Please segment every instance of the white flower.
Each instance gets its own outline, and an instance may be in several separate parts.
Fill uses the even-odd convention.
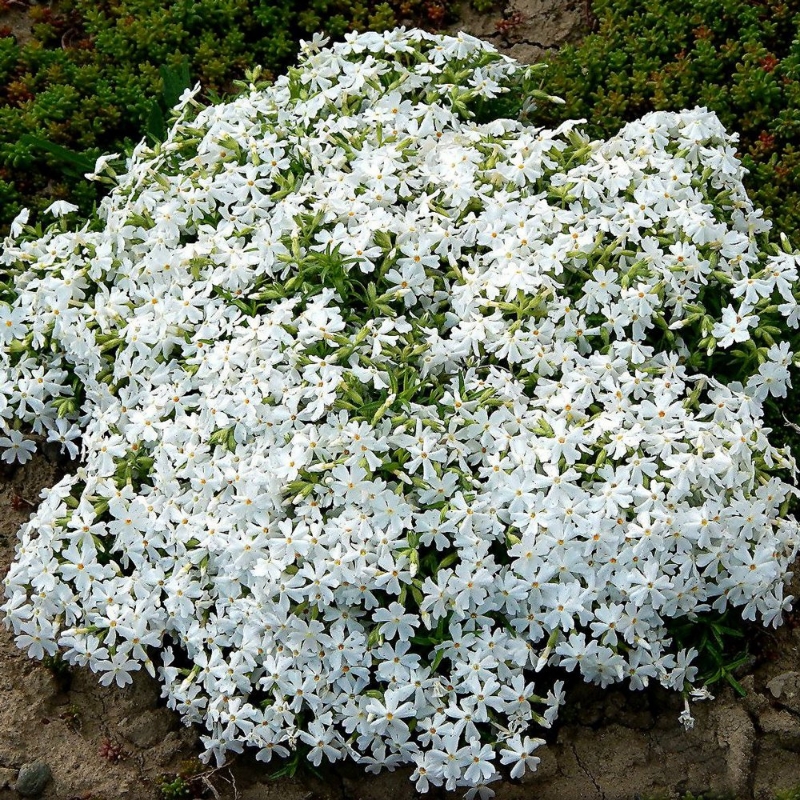
[[[413,635],[414,629],[419,623],[415,615],[404,613],[405,609],[400,603],[394,602],[387,608],[378,608],[373,616],[374,621],[380,624],[380,630],[383,635],[390,639],[397,637],[401,642]]]
[[[28,221],[30,216],[30,209],[24,208],[18,213],[12,221],[10,228],[10,236],[12,240],[19,237]]]
[[[10,464],[16,461],[22,464],[28,463],[36,449],[35,444],[24,436],[19,430],[8,430],[6,436],[0,437],[0,448],[4,449],[2,456],[3,460]]]
[[[10,342],[15,339],[22,339],[27,331],[27,327],[25,324],[26,315],[23,309],[12,307],[4,304],[0,306],[0,340],[5,344]]]
[[[458,753],[460,757],[463,752],[463,758],[469,763],[464,773],[464,780],[469,784],[477,784],[490,779],[495,775],[495,768],[492,762],[495,756],[493,748],[487,744],[483,745],[478,741],[472,741]]]
[[[45,209],[44,213],[49,214],[55,217],[61,217],[78,210],[79,206],[65,201],[55,201]]]
[[[91,223],[74,232],[60,219],[37,238],[19,217],[0,257],[10,276],[0,313],[0,453],[7,463],[29,460],[36,441],[57,442],[79,463],[44,499],[24,529],[4,585],[6,625],[34,658],[57,652],[121,686],[158,661],[165,702],[188,722],[204,725],[206,756],[219,762],[251,745],[263,762],[307,746],[312,763],[351,757],[372,771],[413,763],[416,788],[465,788],[469,797],[490,797],[500,761],[517,776],[537,765],[535,729],[551,727],[565,698],[562,681],[538,686],[551,667],[603,685],[628,679],[632,690],[654,681],[691,695],[698,670],[668,636],[668,618],[736,607],[746,617],[777,625],[788,604],[783,581],[800,543],[797,522],[781,518],[794,461],[764,433],[763,402],[788,395],[797,319],[797,257],[765,251],[769,228],[745,194],[731,139],[708,111],[648,114],[605,142],[593,142],[571,121],[551,131],[504,119],[477,125],[462,109],[505,92],[525,68],[477,39],[400,30],[351,35],[330,47],[318,36],[304,46],[296,71],[217,106],[203,108],[194,89],[183,94],[167,140],[156,151],[140,143],[119,176],[102,157],[92,176],[116,184]],[[553,203],[551,190],[573,196],[567,204]]]
[[[58,442],[62,445],[62,449],[67,451],[71,458],[76,458],[78,454],[78,448],[74,441],[80,437],[80,429],[75,425],[62,418],[56,420],[55,427],[48,432],[47,441]]]
[[[365,706],[365,710],[370,716],[370,728],[380,733],[388,732],[402,737],[408,734],[408,725],[403,721],[404,717],[411,717],[414,713],[414,704],[410,702],[403,702],[410,692],[407,688],[402,690],[387,690],[382,702],[376,699],[370,699]]]
[[[685,727],[683,728],[687,731],[694,729],[695,719],[691,713],[688,698],[684,698],[684,709],[679,716],[679,722]]]
[[[103,672],[100,679],[101,685],[108,686],[113,681],[118,687],[123,687],[132,683],[133,679],[130,673],[137,671],[142,667],[138,660],[127,658],[125,653],[120,652],[113,655],[107,660],[103,660],[96,662],[96,669]]]
[[[504,741],[504,746],[500,752],[502,765],[513,765],[510,774],[512,778],[520,778],[528,770],[535,771],[540,761],[540,757],[532,755],[537,748],[545,744],[543,739],[532,738],[528,736],[522,737],[517,734]]]
[[[119,158],[119,154],[115,153],[109,154],[101,155],[96,161],[93,171],[84,175],[87,180],[93,181],[97,180],[103,173],[109,171],[109,164],[116,159]]]
[[[749,328],[757,325],[758,319],[753,315],[736,311],[731,305],[723,309],[721,321],[715,324],[712,330],[712,334],[717,340],[719,346],[725,348],[734,343],[745,341],[750,338]]]

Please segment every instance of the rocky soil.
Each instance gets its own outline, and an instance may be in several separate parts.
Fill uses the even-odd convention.
[[[224,770],[209,770],[198,762],[198,731],[181,727],[178,717],[162,706],[157,682],[144,675],[125,690],[101,687],[90,672],[77,669],[63,675],[27,658],[0,627],[0,800],[27,796],[58,800],[154,800],[161,797],[201,797],[249,800],[407,800],[415,796],[408,771],[369,776],[353,765],[323,770],[322,780],[310,775],[270,781],[268,769],[246,754]],[[741,681],[749,693],[743,700],[724,688],[714,701],[695,705],[696,727],[687,733],[678,721],[682,700],[657,688],[638,693],[573,684],[559,726],[552,733],[538,772],[521,781],[496,784],[499,800],[633,800],[637,798],[677,798],[687,794],[758,800],[770,800],[778,791],[800,786],[800,626],[800,614],[777,632],[759,633],[753,646],[755,661]],[[580,37],[592,23],[584,0],[511,0],[508,6],[482,15],[463,5],[460,28],[488,40],[522,62],[546,58],[548,51]],[[12,560],[17,531],[36,503],[41,489],[56,482],[62,465],[43,454],[24,467],[0,473],[0,578]],[[189,792],[182,795],[162,790],[179,772],[188,777]],[[800,595],[800,581],[796,581],[793,594]],[[430,800],[447,796],[433,792]]]

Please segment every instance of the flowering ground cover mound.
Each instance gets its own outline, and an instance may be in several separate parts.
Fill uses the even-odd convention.
[[[442,37],[402,29],[352,36],[329,48],[318,38],[305,45],[300,65],[270,85],[256,84],[232,102],[204,108],[185,92],[167,141],[152,148],[141,144],[118,177],[102,158],[95,172],[118,183],[93,220],[76,229],[61,216],[46,232],[17,220],[3,250],[3,459],[25,463],[39,439],[58,442],[81,463],[52,489],[24,529],[6,585],[5,619],[31,657],[57,652],[123,687],[141,667],[159,676],[168,705],[206,728],[205,751],[219,762],[250,744],[262,761],[299,754],[317,765],[351,756],[373,771],[410,762],[419,791],[442,785],[485,797],[503,769],[516,778],[537,765],[538,731],[551,725],[564,698],[557,667],[604,686],[624,680],[635,690],[653,681],[689,694],[696,676],[695,651],[676,648],[667,628],[673,619],[738,607],[744,617],[777,626],[791,599],[783,594],[787,571],[798,549],[798,526],[786,516],[793,460],[770,443],[761,421],[764,403],[787,395],[798,323],[797,255],[769,241],[770,228],[745,195],[731,138],[705,109],[647,115],[607,141],[591,141],[573,120],[552,131],[492,117],[493,102],[509,89],[524,93],[526,118],[534,114],[536,68],[524,67],[470,36]]]

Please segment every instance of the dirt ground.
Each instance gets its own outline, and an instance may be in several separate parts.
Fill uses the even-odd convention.
[[[720,691],[715,701],[695,705],[696,727],[687,733],[678,722],[681,699],[657,688],[641,693],[572,685],[561,719],[542,755],[539,771],[521,781],[495,784],[499,800],[633,800],[637,798],[676,798],[687,794],[759,800],[769,800],[779,791],[800,785],[800,624],[800,614],[779,631],[759,636],[753,666],[741,680],[749,695],[741,700],[729,689]],[[161,797],[210,797],[247,800],[409,800],[416,795],[406,770],[369,777],[354,765],[323,770],[323,780],[308,776],[270,781],[268,769],[246,754],[224,769],[200,774],[190,781],[191,793],[182,795],[164,793],[160,787],[179,773],[198,772],[198,731],[182,727],[177,716],[162,706],[157,682],[143,674],[129,689],[102,688],[90,672],[76,669],[61,677],[16,649],[9,633],[0,627],[0,800],[20,797],[14,788],[21,768],[38,761],[46,762],[52,774],[41,796],[48,800],[154,800]],[[546,56],[547,51],[580,37],[591,23],[584,0],[511,0],[508,6],[480,16],[464,4],[459,28],[487,39],[512,56],[529,62]],[[57,481],[60,465],[43,454],[26,466],[0,473],[0,578],[12,560],[18,527],[25,521],[42,488]],[[793,593],[800,596],[800,581],[796,580]],[[447,796],[433,791],[431,800]]]

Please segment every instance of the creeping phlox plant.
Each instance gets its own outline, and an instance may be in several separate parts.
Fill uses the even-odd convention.
[[[737,606],[745,617],[777,626],[788,604],[783,579],[798,548],[798,524],[785,518],[792,458],[770,444],[760,419],[766,398],[786,396],[798,319],[798,257],[769,242],[770,226],[747,200],[731,138],[706,110],[650,114],[605,142],[588,140],[573,121],[548,131],[503,118],[479,124],[508,86],[532,88],[535,73],[470,36],[445,37],[403,30],[352,36],[329,48],[315,37],[286,77],[209,108],[186,92],[167,140],[154,148],[139,145],[95,219],[74,231],[60,218],[44,232],[16,223],[2,255],[7,272],[0,317],[4,459],[26,462],[38,438],[58,442],[82,464],[49,492],[21,534],[3,609],[20,645],[36,658],[57,652],[123,686],[141,666],[160,676],[169,705],[208,730],[203,743],[219,763],[251,744],[262,761],[299,752],[316,765],[350,756],[374,770],[410,763],[418,790],[442,785],[485,797],[505,764],[514,778],[537,765],[535,732],[552,724],[564,696],[556,665],[604,686],[620,680],[639,690],[651,680],[688,693],[696,676],[693,650],[677,650],[668,633],[669,619]]]

